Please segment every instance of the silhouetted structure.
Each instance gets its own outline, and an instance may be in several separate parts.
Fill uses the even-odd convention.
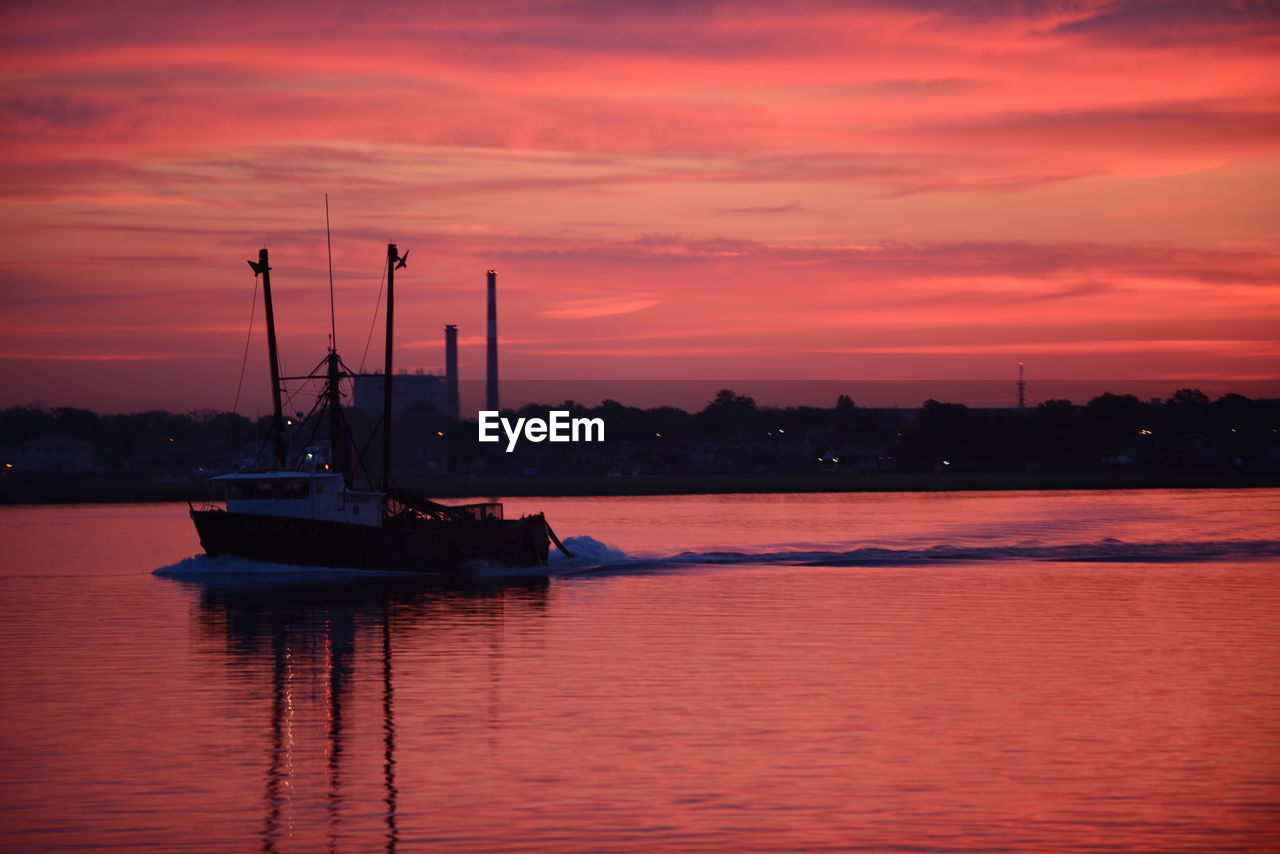
[[[93,470],[93,443],[67,436],[42,436],[18,444],[15,450],[14,469],[19,472],[64,473],[78,473]]]
[[[447,380],[437,375],[429,374],[419,369],[413,373],[403,372],[394,375],[392,379],[392,419],[401,419],[411,407],[425,405],[444,415],[448,408]],[[381,413],[385,404],[385,375],[378,373],[354,376],[354,401],[356,408],[375,416]]]
[[[496,270],[487,270],[487,293],[488,297],[487,320],[487,364],[486,409],[495,411],[499,409],[498,375],[497,324],[496,291]]]
[[[457,326],[451,324],[444,327],[445,333],[447,401],[447,415],[450,421],[457,421],[459,417],[459,392]]]

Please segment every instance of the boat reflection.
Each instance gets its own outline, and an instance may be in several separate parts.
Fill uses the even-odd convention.
[[[486,640],[500,657],[502,619],[514,607],[524,616],[544,611],[549,582],[541,577],[493,586],[443,588],[418,577],[366,577],[265,581],[258,577],[181,579],[177,582],[198,591],[196,620],[199,646],[219,660],[241,691],[235,702],[249,704],[269,697],[270,719],[265,737],[260,850],[273,854],[293,845],[300,850],[396,850],[400,842],[396,773],[395,652],[398,643],[419,632],[461,621],[491,625],[495,634]],[[380,813],[382,845],[372,845],[370,819]],[[381,728],[368,725],[371,715],[381,715]]]

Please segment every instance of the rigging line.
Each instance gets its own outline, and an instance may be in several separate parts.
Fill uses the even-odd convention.
[[[251,304],[251,312],[239,380],[235,397],[235,402],[231,410],[232,414],[236,412],[238,408],[238,402],[241,395],[246,368],[256,310],[256,304],[258,279],[258,275],[254,274],[254,287],[253,300]]]
[[[308,441],[306,443],[307,446],[318,444],[318,437],[321,419],[316,416],[323,413],[321,406],[321,400],[317,399],[311,410],[304,420],[304,424],[310,425],[310,432]]]
[[[378,434],[378,429],[381,423],[381,418],[370,428],[367,421],[362,420],[363,425],[367,428],[368,437],[363,448],[356,448],[358,442],[349,417],[351,413],[341,406],[341,398],[339,398],[338,414],[344,430],[356,449],[355,462],[355,468],[351,474],[363,473],[367,482],[372,485],[375,481],[366,462],[369,456],[368,452],[373,440]],[[339,357],[338,361],[341,369],[345,371],[345,376],[354,380],[356,375],[351,372],[349,366]]]
[[[326,234],[326,243],[328,258],[329,290],[331,309],[331,327],[330,350],[336,350],[336,325],[334,299],[333,268],[332,259],[328,194],[325,192]]]
[[[291,392],[286,388],[282,379],[281,391],[285,398],[281,407],[291,412],[297,412],[293,407],[295,398],[304,391],[311,388],[309,383],[322,379],[316,374],[328,359],[322,359],[311,371],[306,378],[299,378],[300,385]],[[281,373],[286,375],[283,365],[283,357],[281,357]],[[318,403],[313,404],[311,413],[315,414]],[[291,418],[291,415],[286,414],[285,418]]]
[[[375,311],[372,319],[370,328],[360,365],[359,374],[363,374],[365,363],[371,342],[372,337],[377,321],[378,314],[386,281],[387,269],[390,260],[385,261],[377,300],[375,304]]]
[[[284,364],[284,358],[282,354],[279,358],[282,378],[281,383],[281,392],[286,398],[285,403],[291,408],[295,398],[305,390],[312,388],[309,384],[313,382],[322,381],[323,377],[316,374],[328,359],[323,359],[304,377],[288,377],[288,372]],[[300,384],[291,391],[285,386],[285,381],[295,381]]]
[[[279,353],[277,357],[279,376],[283,378],[289,375],[289,372],[285,363],[285,358],[283,353]],[[283,393],[285,380],[281,379],[281,388]]]
[[[368,453],[375,438],[379,434],[382,423],[382,417],[380,416],[373,423],[368,432],[364,445],[360,450],[359,456],[361,468],[365,471],[366,475],[370,473],[364,461],[369,455]],[[374,480],[370,478],[371,484]]]
[[[291,392],[284,390],[286,397],[282,409],[287,409],[291,411],[296,412],[292,407],[294,406],[294,398],[302,391],[301,387]],[[286,414],[284,418],[288,419],[292,417],[292,416]]]
[[[376,482],[372,476],[370,469],[366,461],[368,458],[368,451],[371,445],[373,435],[376,435],[378,425],[375,425],[370,434],[370,438],[366,443],[364,448],[358,455],[357,468],[364,473],[366,480],[371,486]]]

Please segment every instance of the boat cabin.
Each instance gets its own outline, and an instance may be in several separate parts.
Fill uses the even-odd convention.
[[[226,508],[228,512],[277,517],[343,522],[372,526],[381,526],[384,512],[384,495],[376,492],[359,492],[346,489],[342,474],[326,472],[269,471],[265,472],[229,474],[214,478],[226,486]]]

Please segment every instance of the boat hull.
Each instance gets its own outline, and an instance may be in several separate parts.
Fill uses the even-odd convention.
[[[536,515],[470,529],[443,528],[377,527],[338,522],[236,513],[218,509],[190,510],[203,549],[211,556],[234,555],[260,561],[305,566],[335,567],[455,576],[464,576],[485,565],[522,566],[544,566],[547,562],[549,542],[545,517]]]

